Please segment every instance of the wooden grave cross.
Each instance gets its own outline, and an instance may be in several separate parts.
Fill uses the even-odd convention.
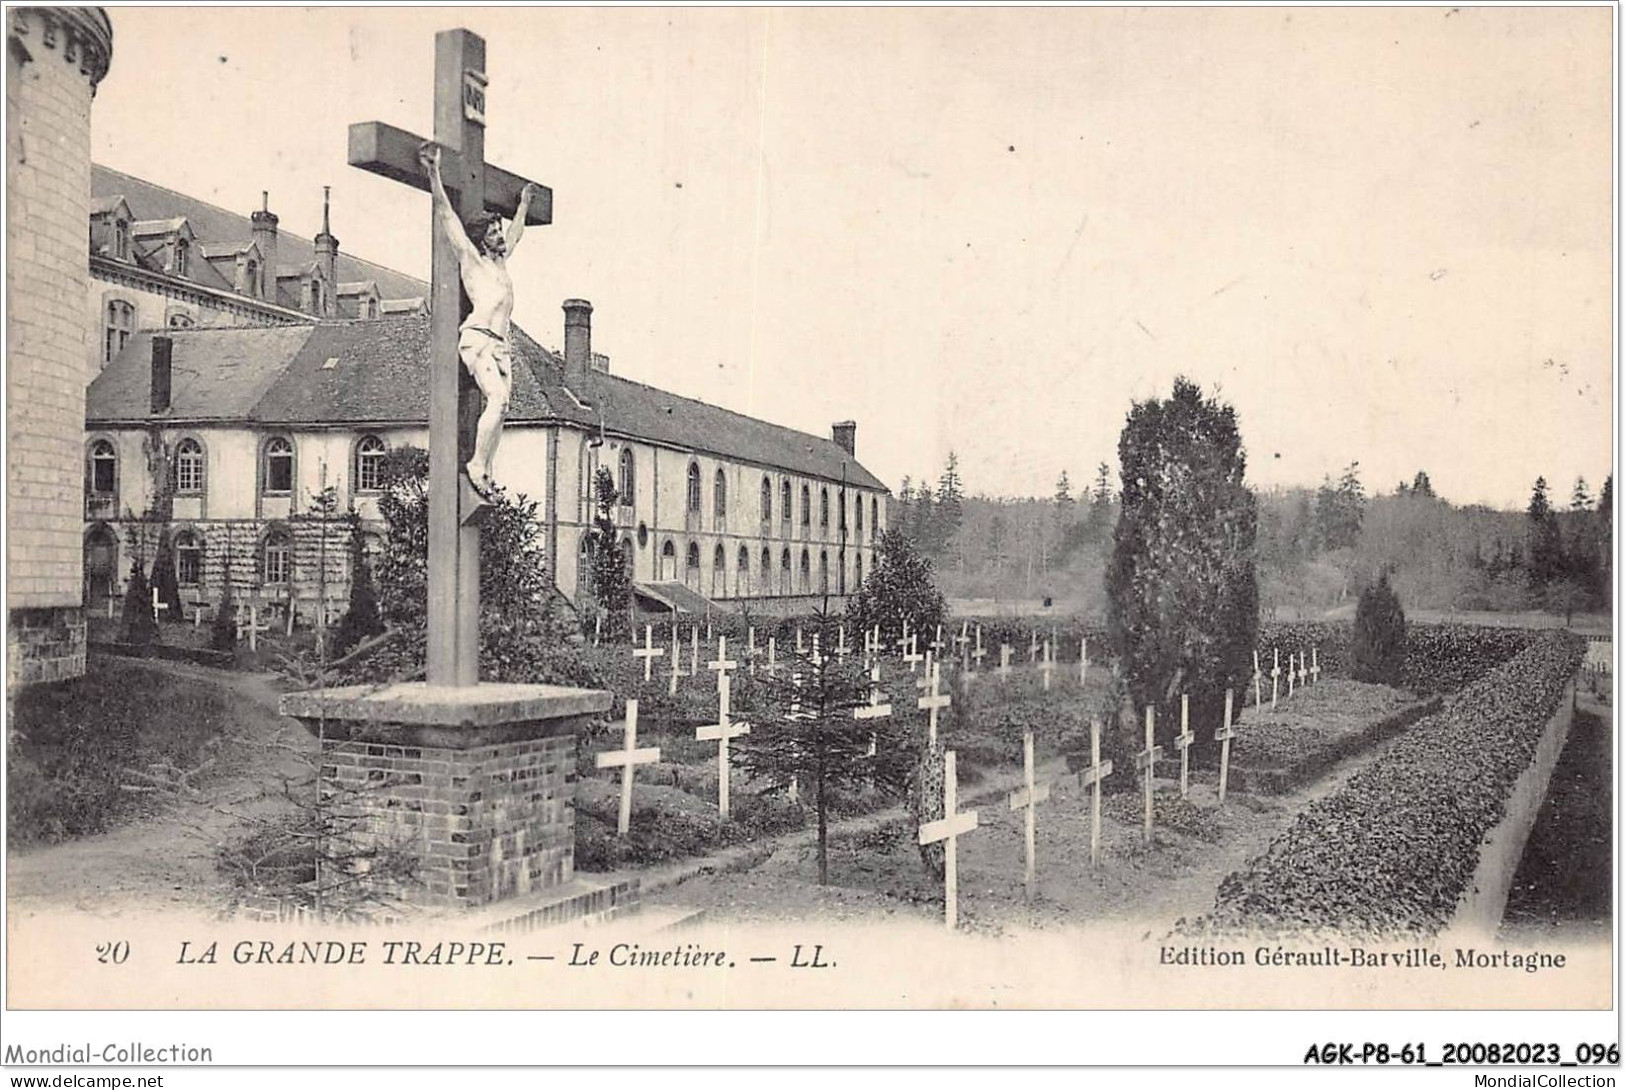
[[[1253,653],[1254,667],[1253,678],[1255,693],[1255,708],[1261,707],[1261,672],[1258,652],[1255,647]]]
[[[909,636],[907,651],[902,657],[909,666],[911,674],[917,672],[917,667],[925,658],[917,652],[917,634]]]
[[[157,586],[151,587],[152,605],[158,620],[162,620],[163,615],[169,608],[167,603],[160,600],[159,592]]]
[[[1089,663],[1087,649],[1087,635],[1081,638],[1080,651],[1080,686],[1086,685],[1088,668]]]
[[[748,642],[746,656],[749,674],[754,677],[756,672],[756,665],[757,651],[754,626],[748,626],[747,635]]]
[[[945,864],[944,873],[946,926],[951,930],[957,927],[957,837],[975,829],[979,823],[975,811],[957,811],[957,772],[955,751],[947,750],[944,759],[944,818],[924,824],[918,830],[918,841],[921,846],[945,841]]]
[[[1044,656],[1040,665],[1040,669],[1043,675],[1043,691],[1049,691],[1051,687],[1051,680],[1055,667],[1053,643],[1046,641],[1044,649]]]
[[[261,623],[259,618],[257,605],[250,605],[246,607],[249,621],[244,622],[244,613],[245,607],[239,605],[236,618],[237,628],[237,639],[241,641],[246,631],[251,651],[257,651],[257,637],[259,633],[269,631],[271,627],[269,623]]]
[[[634,646],[633,657],[642,659],[644,668],[644,679],[646,683],[652,681],[652,672],[653,660],[658,657],[663,657],[666,649],[654,647],[652,643],[652,625],[645,624],[645,643],[641,649]]]
[[[915,687],[922,691],[927,690],[931,684],[931,677],[934,666],[933,653],[928,647],[924,655],[923,666],[923,676],[915,680]]]
[[[200,601],[193,603],[193,621],[195,630],[200,628],[205,611],[211,608],[207,603],[200,600]]]
[[[1031,634],[1029,654],[1029,663],[1031,664],[1037,661],[1039,648],[1039,642],[1037,630],[1035,628]]]
[[[1286,674],[1288,681],[1288,694],[1289,698],[1294,694],[1297,675],[1297,670],[1294,652],[1289,652],[1288,666]]]
[[[1090,856],[1092,865],[1098,865],[1102,811],[1102,780],[1113,772],[1113,762],[1109,760],[1102,762],[1100,758],[1100,720],[1091,719],[1091,764],[1081,777],[1080,785],[1092,787],[1092,816]]]
[[[1036,804],[1049,799],[1051,791],[1049,783],[1037,783],[1035,779],[1035,768],[1033,738],[1032,731],[1028,730],[1023,735],[1024,769],[1024,788],[1009,794],[1010,811],[1025,810],[1025,881],[1026,897],[1030,900],[1035,893],[1036,849]]]
[[[962,623],[961,633],[954,637],[953,641],[958,647],[960,651],[962,659],[968,660],[968,654],[970,642],[968,620]]]
[[[980,625],[978,625],[976,637],[975,648],[970,657],[974,662],[978,670],[982,660],[986,654],[986,650],[983,645],[982,638],[982,630]],[[976,672],[973,669],[972,674]]]
[[[866,666],[875,666],[880,653],[880,641],[877,625],[873,631],[866,631],[864,635],[864,656]]]
[[[901,631],[901,635],[897,643],[900,656],[905,656],[909,653],[911,646],[910,635],[908,631],[908,623],[905,617],[902,622]]]
[[[940,623],[935,626],[935,633],[933,641],[928,646],[936,653],[936,657],[940,660],[942,652],[946,645],[944,642],[942,632],[942,626]]]
[[[681,661],[681,649],[677,626],[673,623],[672,630],[672,641],[668,691],[671,696],[677,693],[679,679],[684,676]]]
[[[699,629],[697,624],[691,627],[690,654],[691,668],[688,675],[697,677],[701,666],[701,662],[699,650]]]
[[[800,626],[797,626],[795,634],[795,654],[800,655],[805,654],[806,650],[804,643],[802,630]]]
[[[844,624],[838,627],[838,641],[835,653],[837,660],[844,663],[844,659],[849,653],[849,649],[846,642]]]
[[[432,228],[429,402],[430,499],[428,593],[428,685],[464,687],[478,684],[479,624],[479,518],[488,506],[463,476],[483,398],[459,358],[458,344],[464,309],[458,254],[439,226]],[[530,182],[484,161],[486,61],[485,40],[464,28],[435,35],[433,138],[441,149],[440,170],[455,213],[465,223],[486,210],[511,217],[517,214],[522,194]],[[351,125],[348,134],[348,165],[427,191],[430,179],[419,157],[424,138],[377,121]],[[527,209],[526,224],[551,223],[552,193],[539,185]]]
[[[1218,801],[1221,806],[1225,799],[1227,785],[1230,742],[1235,736],[1233,721],[1233,691],[1227,689],[1225,707],[1224,724],[1216,734],[1216,740],[1221,743],[1221,755],[1218,794]]]
[[[1299,685],[1306,685],[1309,681],[1308,658],[1307,653],[1300,651],[1298,655],[1299,681]]]
[[[998,672],[1001,678],[1007,679],[1011,672],[1010,661],[1012,654],[1012,650],[1009,644],[1002,644],[1000,650],[1000,665],[998,668]]]
[[[951,696],[940,691],[940,664],[935,664],[930,675],[930,686],[927,694],[917,699],[917,706],[922,710],[928,710],[929,715],[928,734],[929,744],[933,747],[937,744],[939,710],[951,706]]]
[[[863,721],[891,717],[892,707],[889,702],[882,703],[882,695],[880,669],[878,664],[871,668],[868,702],[853,709],[853,720]],[[871,732],[868,756],[875,757],[877,750],[877,739],[875,733]]]
[[[1274,664],[1271,672],[1272,682],[1272,712],[1276,708],[1278,696],[1278,689],[1279,679],[1281,672],[1279,662],[1279,656],[1278,647],[1273,650],[1274,660]]]
[[[721,816],[726,820],[730,811],[729,787],[730,783],[730,739],[750,733],[750,724],[742,722],[735,723],[730,720],[730,677],[725,671],[719,674],[718,700],[719,704],[718,723],[696,728],[696,741],[714,741],[718,742],[719,808]]]
[[[1312,649],[1312,664],[1310,672],[1312,683],[1318,684],[1320,669],[1318,665],[1318,646]]]
[[[776,673],[777,668],[776,655],[776,635],[770,635],[768,642],[768,662],[763,670],[771,676]]]
[[[1163,748],[1154,743],[1155,708],[1149,705],[1145,710],[1145,749],[1136,755],[1136,768],[1142,773],[1144,810],[1143,819],[1143,837],[1146,842],[1151,842],[1154,817],[1154,780],[1156,760],[1163,754]]]
[[[660,761],[660,751],[658,747],[637,748],[637,732],[638,700],[629,698],[626,703],[626,716],[624,724],[624,743],[621,749],[602,752],[596,755],[596,767],[600,769],[620,768],[622,781],[617,835],[626,836],[629,831],[631,813],[634,770],[637,765],[654,763]]]
[[[1181,732],[1173,739],[1180,755],[1180,798],[1187,798],[1189,790],[1189,748],[1197,736],[1191,731],[1189,724],[1188,694],[1181,694]]]
[[[718,642],[717,659],[707,664],[707,669],[717,672],[719,676],[719,687],[722,679],[729,671],[737,669],[739,664],[737,660],[728,660],[726,653],[726,635],[717,636]]]

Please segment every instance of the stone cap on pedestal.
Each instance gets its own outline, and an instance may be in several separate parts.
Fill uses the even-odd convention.
[[[288,693],[280,701],[280,713],[301,720],[308,728],[320,720],[333,735],[345,734],[358,740],[372,739],[462,748],[571,731],[582,718],[609,711],[614,698],[611,692],[550,685],[509,683],[483,683],[472,686],[433,686],[419,682],[401,682],[378,686],[362,685]]]

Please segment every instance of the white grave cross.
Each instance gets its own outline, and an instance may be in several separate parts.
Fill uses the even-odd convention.
[[[1040,668],[1043,674],[1043,691],[1050,691],[1052,675],[1055,667],[1053,643],[1046,641],[1044,648],[1044,656]]]
[[[1012,653],[1011,647],[1007,644],[1002,644],[1000,650],[1000,665],[998,668],[998,672],[1001,678],[1007,679],[1011,673],[1010,660]]]
[[[664,656],[665,648],[657,648],[652,645],[652,626],[646,624],[644,646],[640,649],[635,647],[632,653],[635,658],[642,658],[644,666],[644,679],[647,683],[652,680],[652,665],[655,658]]]
[[[729,814],[730,763],[729,752],[731,739],[749,733],[751,727],[746,723],[733,723],[730,719],[730,677],[726,672],[719,674],[719,723],[696,728],[696,741],[714,741],[718,742],[719,800],[719,812],[725,820]]]
[[[929,714],[928,734],[929,744],[934,747],[937,742],[939,709],[951,706],[951,695],[940,692],[940,664],[936,664],[929,676],[930,684],[928,692],[917,700],[917,706],[922,710],[928,710]]]
[[[945,840],[945,907],[946,925],[951,930],[957,927],[957,837],[977,828],[978,822],[976,810],[957,812],[957,777],[956,758],[953,749],[945,752],[944,807],[944,818],[921,825],[918,832],[918,841],[922,846]]]
[[[1254,667],[1253,678],[1255,693],[1255,708],[1261,707],[1261,672],[1258,652],[1255,648],[1253,652]]]
[[[1218,795],[1218,800],[1221,806],[1226,796],[1230,742],[1236,736],[1233,724],[1233,692],[1227,689],[1226,696],[1224,724],[1216,734],[1216,740],[1221,743],[1221,756]]]
[[[721,679],[726,676],[729,671],[737,669],[739,663],[735,660],[728,660],[726,653],[726,635],[718,636],[718,646],[717,659],[707,664],[709,670],[719,672],[719,688],[721,683]]]
[[[1271,673],[1272,683],[1272,712],[1276,708],[1278,696],[1278,685],[1281,672],[1279,664],[1279,656],[1278,647],[1273,650],[1274,660]]]
[[[1113,761],[1102,762],[1100,758],[1100,721],[1094,718],[1091,722],[1091,766],[1082,776],[1082,785],[1092,787],[1091,865],[1098,865],[1099,856],[1102,803],[1102,780],[1113,772]]]
[[[1312,665],[1310,671],[1311,679],[1313,683],[1318,684],[1320,669],[1318,665],[1318,647],[1312,649]]]
[[[1187,798],[1189,789],[1189,748],[1197,736],[1189,728],[1188,694],[1181,694],[1181,730],[1174,740],[1180,754],[1180,798]]]
[[[1145,749],[1136,755],[1136,769],[1142,773],[1144,810],[1143,821],[1143,836],[1146,842],[1151,842],[1154,816],[1154,785],[1155,763],[1163,752],[1163,748],[1154,744],[1154,729],[1155,707],[1148,706],[1145,711]]]
[[[629,699],[626,706],[626,718],[624,723],[625,739],[621,749],[599,753],[596,757],[596,767],[602,769],[618,767],[622,769],[622,780],[618,827],[618,834],[624,837],[628,833],[631,813],[633,778],[636,765],[658,762],[660,758],[660,751],[658,747],[637,748],[637,730],[638,700]]]
[[[1023,735],[1024,755],[1024,788],[1009,794],[1010,811],[1025,810],[1025,885],[1027,898],[1031,899],[1034,893],[1036,864],[1036,804],[1049,799],[1051,790],[1049,783],[1036,783],[1033,736],[1029,729]]]

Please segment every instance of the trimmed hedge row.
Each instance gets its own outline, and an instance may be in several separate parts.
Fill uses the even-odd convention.
[[[1538,634],[1536,630],[1460,624],[1408,624],[1406,658],[1401,686],[1420,694],[1452,694],[1523,651]],[[1335,676],[1350,676],[1352,629],[1350,622],[1310,621],[1261,625],[1260,633],[1261,661],[1273,645],[1283,652],[1315,648],[1322,671]],[[1261,662],[1267,674],[1269,661]]]
[[[1196,931],[1336,932],[1381,937],[1435,934],[1448,924],[1478,865],[1480,847],[1487,833],[1502,819],[1508,792],[1531,762],[1535,748],[1583,656],[1583,641],[1565,632],[1536,636],[1522,652],[1457,695],[1444,711],[1415,725],[1383,756],[1337,791],[1312,805],[1248,867],[1224,879],[1211,915],[1191,926]]]

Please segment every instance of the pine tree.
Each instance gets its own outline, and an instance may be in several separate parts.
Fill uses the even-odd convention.
[[[1354,625],[1352,653],[1352,675],[1355,680],[1397,686],[1402,682],[1406,653],[1406,630],[1404,612],[1384,570],[1377,583],[1363,589],[1358,601]]]
[[[1205,397],[1199,387],[1181,376],[1169,398],[1135,403],[1119,440],[1122,487],[1121,507],[1107,578],[1109,639],[1123,663],[1137,718],[1148,705],[1159,708],[1158,726],[1165,738],[1173,735],[1181,693],[1190,695],[1192,722],[1211,723],[1222,714],[1225,689],[1239,687],[1250,670],[1258,625],[1258,588],[1253,559],[1257,532],[1257,500],[1244,481],[1246,464],[1233,407]]]
[[[138,557],[133,560],[131,573],[126,591],[122,616],[123,637],[126,642],[138,645],[145,645],[157,638],[158,632],[153,610],[150,585],[144,573],[142,560]]]
[[[1543,591],[1547,584],[1563,575],[1564,553],[1560,526],[1550,502],[1549,487],[1542,475],[1535,483],[1526,513],[1529,525],[1528,562],[1528,577],[1532,590]]]
[[[350,575],[348,605],[334,635],[334,651],[336,656],[343,656],[365,640],[382,633],[384,628],[373,578],[365,553],[363,535],[352,526],[349,562]]]
[[[1429,476],[1425,471],[1418,471],[1411,485],[1411,493],[1416,496],[1428,498],[1436,498]]]
[[[590,548],[591,562],[591,586],[603,623],[603,635],[607,638],[618,638],[626,635],[630,628],[629,608],[631,597],[631,582],[627,572],[627,561],[613,521],[613,508],[620,498],[613,477],[607,468],[599,467],[595,479],[596,504]]]
[[[911,539],[896,530],[886,530],[881,536],[873,569],[846,607],[846,617],[861,633],[879,624],[885,637],[899,636],[905,619],[911,632],[929,632],[942,622],[947,609],[943,596],[936,586],[932,563],[914,545]]]
[[[1585,477],[1582,475],[1576,478],[1570,501],[1570,511],[1590,511],[1592,507],[1592,502]]]

